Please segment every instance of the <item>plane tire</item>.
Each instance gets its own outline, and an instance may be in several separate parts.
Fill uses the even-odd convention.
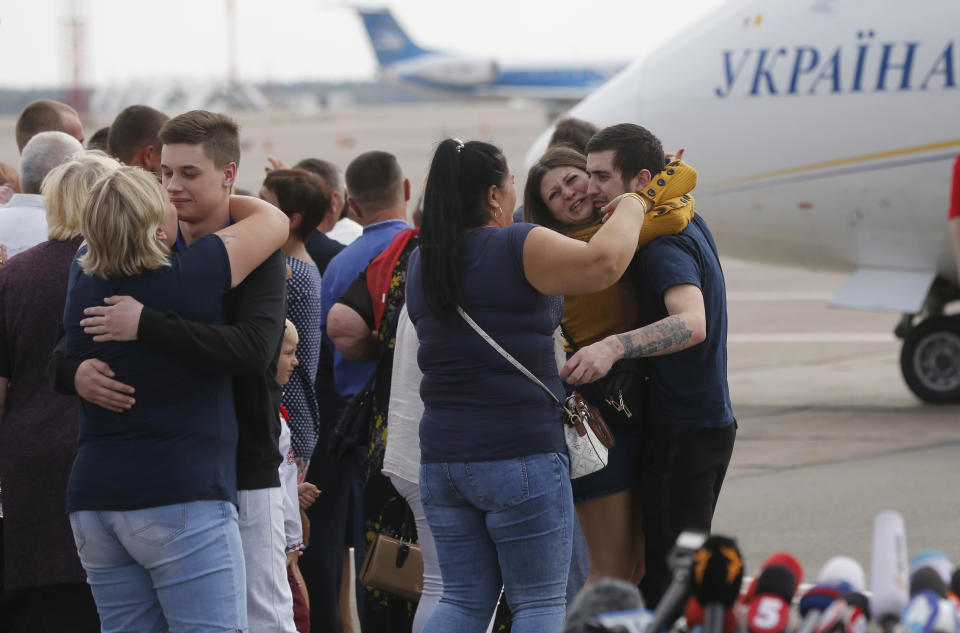
[[[902,374],[910,390],[920,399],[932,403],[960,402],[960,316],[940,316],[924,320],[907,335],[902,346],[900,360]]]

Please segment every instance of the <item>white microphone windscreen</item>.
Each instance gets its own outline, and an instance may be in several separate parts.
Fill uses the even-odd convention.
[[[930,629],[931,633],[957,633],[958,621],[958,617],[956,608],[952,602],[946,599],[940,599],[936,616],[931,624]]]
[[[902,515],[895,511],[887,510],[879,513],[875,516],[870,575],[871,575],[871,610],[875,618],[898,617],[909,601],[909,586],[905,524]]]
[[[848,556],[834,556],[827,561],[820,570],[817,580],[818,584],[836,585],[842,582],[848,583],[854,591],[862,592],[866,589],[864,569],[858,561]]]

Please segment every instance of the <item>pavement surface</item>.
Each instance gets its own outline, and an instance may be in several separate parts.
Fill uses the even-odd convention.
[[[833,554],[853,555],[869,571],[873,518],[880,510],[895,509],[905,516],[909,555],[927,548],[942,549],[953,561],[960,561],[960,496],[955,481],[960,474],[960,406],[929,406],[916,399],[904,384],[899,367],[899,343],[891,334],[899,315],[831,309],[824,304],[847,277],[842,273],[820,273],[723,260],[728,287],[729,338],[729,387],[739,429],[734,453],[715,516],[714,531],[737,537],[751,574],[769,554],[782,549],[793,553],[804,566],[807,581],[814,580],[821,565]]]

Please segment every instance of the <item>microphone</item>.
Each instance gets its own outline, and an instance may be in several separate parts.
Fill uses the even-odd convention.
[[[843,594],[856,588],[863,589],[865,584],[863,567],[856,560],[848,556],[834,556],[827,561],[820,570],[818,576],[818,584],[812,588],[800,599],[799,610],[802,620],[797,633],[813,633],[822,626],[833,626],[841,618],[847,603],[841,600],[842,604],[837,606],[821,624],[821,619],[835,601],[840,600]]]
[[[790,620],[790,605],[797,587],[798,581],[794,571],[786,565],[771,565],[762,571],[755,584],[755,595],[748,604],[745,622],[748,633],[782,633],[787,630]]]
[[[949,586],[950,590],[948,593],[948,599],[955,604],[956,608],[960,611],[960,569],[956,569],[952,575]]]
[[[817,580],[818,584],[823,584],[836,586],[842,583],[848,583],[851,590],[862,591],[866,588],[864,569],[858,561],[848,556],[832,556],[820,570]]]
[[[934,592],[940,598],[947,598],[948,587],[940,575],[933,567],[925,566],[917,569],[913,573],[910,578],[910,595],[911,597],[922,591],[928,590]]]
[[[897,511],[887,510],[879,513],[875,516],[871,563],[871,587],[872,591],[871,610],[885,633],[893,633],[894,628],[909,600],[907,570],[907,551],[904,519]]]
[[[788,603],[792,601],[793,597],[798,585],[798,581],[797,577],[792,569],[784,565],[771,565],[762,571],[757,578],[756,589],[756,595],[770,594],[778,596]]]
[[[802,621],[796,633],[813,633],[816,628],[821,616],[833,603],[841,598],[841,590],[836,587],[824,584],[820,584],[813,587],[806,592],[799,601],[799,611]]]
[[[922,567],[928,567],[932,568],[939,573],[944,583],[949,585],[952,576],[956,569],[953,564],[944,553],[938,550],[928,549],[920,552],[913,557],[910,562],[910,574],[912,574]]]
[[[587,586],[578,594],[569,608],[562,633],[585,633],[589,631],[603,631],[608,630],[597,620],[600,614],[612,612],[624,612],[639,610],[650,613],[643,609],[644,604],[637,587],[624,581],[610,578],[601,578]],[[638,633],[643,629],[637,628]]]
[[[644,608],[638,609],[598,614],[595,621],[600,628],[594,628],[589,630],[605,633],[643,633],[646,629],[653,616],[652,612]]]
[[[705,533],[690,531],[684,531],[679,535],[675,544],[668,557],[668,564],[673,574],[673,579],[654,611],[653,619],[646,628],[646,633],[658,633],[660,629],[671,624],[677,617],[676,613],[689,595],[690,587],[691,565],[694,555],[704,544],[707,538]]]
[[[842,633],[843,621],[848,605],[844,599],[841,597],[835,600],[823,611],[818,620],[814,629],[814,633]]]
[[[704,625],[705,617],[704,609],[696,599],[697,598],[691,596],[688,601],[683,614],[687,625],[686,630],[692,633],[695,631],[702,631]],[[738,619],[734,609],[729,609],[724,612],[723,629],[723,633],[735,633],[738,626]]]
[[[724,611],[731,608],[736,601],[742,585],[743,573],[743,561],[735,540],[723,536],[713,535],[706,540],[703,545],[692,557],[691,580],[693,594],[705,609],[704,633],[722,633],[724,615]]]
[[[871,616],[870,614],[869,599],[862,593],[858,591],[850,591],[845,594],[843,598],[847,604],[847,608],[844,617],[844,630],[848,633],[867,633]]]
[[[921,590],[912,597],[903,611],[902,620],[905,629],[910,633],[958,633],[957,612],[952,603],[939,597],[935,592],[928,590]]]
[[[757,582],[765,569],[772,566],[779,565],[786,567],[791,570],[798,582],[803,578],[804,574],[803,567],[796,558],[787,552],[780,551],[774,553],[762,563],[758,575],[753,578],[746,592],[742,594],[740,599],[743,604],[749,603],[756,593]]]

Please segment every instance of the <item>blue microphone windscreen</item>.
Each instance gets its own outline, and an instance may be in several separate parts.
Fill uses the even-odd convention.
[[[817,585],[806,592],[801,598],[799,602],[799,609],[801,616],[805,616],[812,610],[823,611],[838,598],[841,596],[841,591],[834,587],[826,585]]]

